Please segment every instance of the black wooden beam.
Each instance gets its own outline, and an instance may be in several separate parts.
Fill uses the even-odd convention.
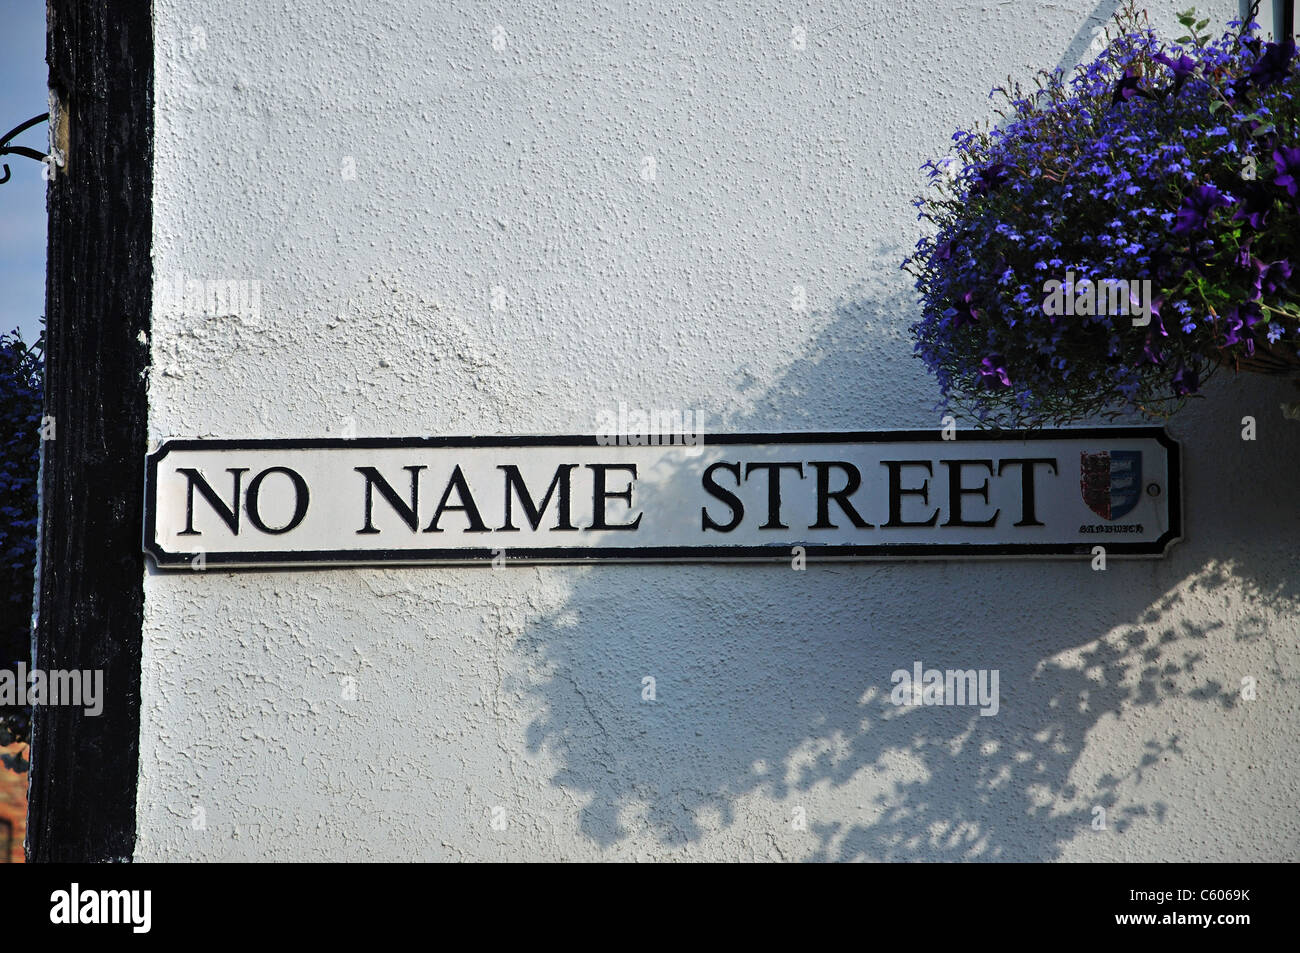
[[[146,390],[150,330],[153,49],[150,4],[139,0],[48,0],[47,52],[52,98],[51,134],[66,163],[56,168],[48,191],[47,346],[45,413],[54,419],[55,438],[43,443],[41,535],[33,666],[43,669],[102,669],[105,701],[102,715],[91,717],[75,706],[38,706],[34,712],[27,847],[29,861],[129,861],[134,849],[144,560],[140,543],[147,415]]]

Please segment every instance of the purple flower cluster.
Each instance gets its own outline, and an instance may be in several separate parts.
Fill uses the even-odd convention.
[[[1250,24],[1235,23],[1217,40],[1198,36],[1171,45],[1162,41],[1129,6],[1104,51],[1069,77],[1060,71],[1041,73],[1034,90],[1002,89],[1009,105],[994,129],[959,130],[953,137],[956,156],[926,165],[933,194],[916,201],[920,218],[933,226],[903,266],[915,275],[923,315],[912,327],[916,352],[936,376],[946,404],[965,403],[982,419],[1009,418],[1022,426],[1148,408],[1195,393],[1215,366],[1300,343],[1300,273],[1292,285],[1293,260],[1300,247],[1300,74],[1294,43],[1261,43]],[[1152,283],[1150,322],[1135,322],[1129,314],[1045,310],[1044,285],[1069,273],[1085,284],[1115,279]]]

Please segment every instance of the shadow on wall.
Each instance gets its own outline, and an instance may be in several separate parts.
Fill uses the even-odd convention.
[[[1137,817],[1164,822],[1168,804],[1141,799],[1144,774],[1159,761],[1183,756],[1176,730],[1145,738],[1105,772],[1089,767],[1096,784],[1077,790],[1076,767],[1098,722],[1172,704],[1204,706],[1231,721],[1239,708],[1239,684],[1223,684],[1203,672],[1225,642],[1262,637],[1268,612],[1298,605],[1294,556],[1278,530],[1277,551],[1293,568],[1280,574],[1267,540],[1243,553],[1218,552],[1188,540],[1161,564],[1113,562],[1107,572],[1091,572],[1088,562],[811,564],[801,573],[783,565],[724,569],[683,566],[604,567],[576,575],[565,607],[532,622],[518,643],[533,674],[527,686],[542,712],[529,727],[529,750],[544,751],[560,766],[551,781],[581,804],[581,830],[602,848],[630,839],[686,850],[715,830],[732,839],[731,856],[888,860],[1052,860],[1106,808],[1108,835],[1120,837]],[[725,430],[775,430],[808,416],[864,421],[878,362],[910,361],[905,329],[914,307],[906,294],[841,304],[804,359]],[[897,707],[890,702],[891,672],[924,667],[1000,670],[1001,708],[992,718],[971,707]],[[1206,617],[1205,603],[1252,586],[1247,595],[1263,614],[1229,621]],[[791,839],[792,805],[806,804],[807,832]],[[903,328],[898,341],[882,342],[862,332],[865,326]],[[645,676],[656,678],[654,703],[641,699]],[[1207,455],[1197,463],[1217,471],[1233,464]],[[818,396],[850,402],[827,413]],[[888,378],[920,372],[893,365]]]

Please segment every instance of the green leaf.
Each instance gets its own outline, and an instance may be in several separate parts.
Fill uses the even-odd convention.
[[[1193,37],[1186,35],[1176,38],[1175,43],[1181,44],[1190,43]]]

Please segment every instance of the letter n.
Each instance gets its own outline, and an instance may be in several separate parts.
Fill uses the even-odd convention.
[[[227,472],[234,475],[234,488],[231,503],[228,508],[196,468],[178,467],[177,472],[185,475],[187,479],[187,510],[186,529],[177,535],[202,535],[193,528],[194,502],[194,492],[196,488],[235,536],[239,534],[239,517],[242,474],[248,472],[248,468],[228,468]]]
[[[353,468],[365,478],[364,503],[364,527],[356,532],[359,534],[376,534],[381,532],[373,526],[373,490],[378,489],[381,495],[413,532],[418,528],[419,472],[427,468],[421,464],[402,468],[410,473],[410,505],[408,506],[376,468],[367,466]]]

